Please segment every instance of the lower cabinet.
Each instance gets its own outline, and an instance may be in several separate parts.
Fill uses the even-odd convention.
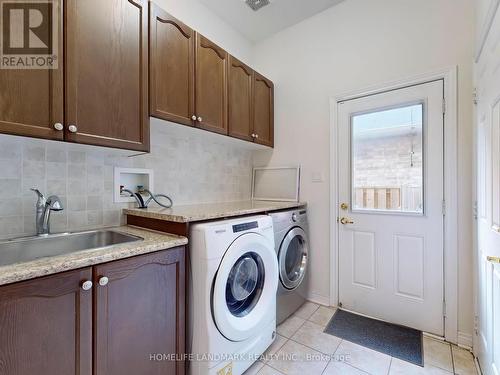
[[[0,375],[57,374],[99,375],[132,374],[150,375],[163,374],[184,374],[184,362],[165,359],[165,355],[173,356],[185,353],[185,256],[183,247],[171,249],[111,262],[93,267],[72,271],[0,287]],[[90,290],[88,281],[93,281]]]

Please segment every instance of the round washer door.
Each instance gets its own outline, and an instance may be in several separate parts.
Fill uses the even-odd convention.
[[[242,341],[254,335],[264,319],[268,319],[270,313],[275,311],[275,301],[278,282],[278,265],[275,252],[271,242],[264,237],[255,233],[247,233],[237,238],[229,247],[222,260],[215,278],[212,302],[212,308],[215,322],[220,332],[228,339],[232,341]]]
[[[280,280],[285,288],[291,290],[296,289],[300,284],[304,278],[306,272],[308,260],[308,243],[305,231],[299,227],[293,227],[284,238],[281,244],[278,256],[279,260],[279,266]]]

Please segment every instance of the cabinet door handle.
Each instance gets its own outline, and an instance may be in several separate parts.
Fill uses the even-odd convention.
[[[202,120],[203,122],[202,117],[198,117],[197,120],[198,122],[202,122]]]
[[[93,285],[92,281],[88,280],[87,280],[82,283],[81,288],[85,291],[87,291],[91,289]]]
[[[256,135],[253,133],[251,135],[252,138],[255,138]]]
[[[99,281],[98,280],[100,286],[105,286],[107,285],[109,281],[108,277],[104,276],[100,278]]]
[[[59,123],[55,123],[54,125],[54,129],[58,131],[62,131],[64,128],[63,124]]]
[[[75,125],[69,125],[68,130],[72,133],[76,133],[78,129],[77,128]]]
[[[195,115],[194,115],[190,118],[194,121],[198,120],[197,119],[197,116]]]
[[[258,134],[255,134],[255,138],[258,139],[259,138]]]

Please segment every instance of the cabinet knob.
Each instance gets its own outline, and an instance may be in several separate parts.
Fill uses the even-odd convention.
[[[196,121],[197,120],[197,116],[195,115],[194,115],[191,117],[193,121]]]
[[[58,131],[62,131],[64,128],[63,124],[59,123],[55,123],[54,125],[54,129]]]
[[[258,134],[255,134],[255,138],[259,139],[257,138],[259,138]]]
[[[253,132],[251,135],[252,138],[255,138],[255,134]]]
[[[105,286],[107,285],[109,281],[108,277],[104,276],[100,278],[99,281],[98,280],[100,286]]]
[[[75,125],[69,125],[68,130],[72,133],[76,133],[78,129],[77,128]]]
[[[202,117],[198,117],[197,120],[198,122],[202,122],[203,121]]]
[[[87,291],[91,289],[93,285],[92,281],[88,280],[87,280],[82,283],[81,288],[85,291]]]

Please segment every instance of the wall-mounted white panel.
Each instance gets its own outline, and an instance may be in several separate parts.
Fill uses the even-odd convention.
[[[414,299],[424,299],[424,261],[425,255],[424,238],[419,236],[394,235],[394,277],[395,293],[401,296],[408,297]]]
[[[485,117],[483,117],[480,122],[478,129],[478,134],[477,139],[478,144],[477,161],[477,191],[478,203],[477,201],[478,217],[481,219],[486,219],[486,211],[487,203],[486,199],[487,195],[487,163],[486,165],[487,157],[487,141],[489,138],[487,126]]]
[[[495,265],[493,272],[492,284],[493,284],[492,290],[493,296],[492,307],[492,368],[496,375],[500,375],[500,265]]]
[[[375,234],[374,232],[353,231],[353,258],[352,256],[353,262],[352,266],[353,272],[353,284],[355,285],[367,287],[375,289],[376,287],[376,259]]]
[[[491,184],[492,198],[491,202],[492,216],[492,224],[496,229],[500,228],[500,167],[499,169],[500,161],[500,101],[493,107],[492,112],[491,126],[492,132],[491,136],[492,164],[492,179]]]

